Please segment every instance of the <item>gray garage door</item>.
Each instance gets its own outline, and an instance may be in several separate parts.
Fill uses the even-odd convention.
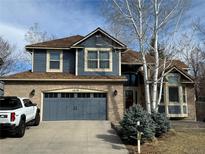
[[[106,94],[104,93],[46,93],[44,94],[43,113],[43,120],[46,121],[68,120],[106,120]]]

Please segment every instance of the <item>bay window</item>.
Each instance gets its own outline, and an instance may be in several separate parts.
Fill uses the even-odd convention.
[[[167,110],[167,115],[170,117],[186,117],[188,116],[187,107],[187,101],[186,89],[185,85],[182,85],[180,81],[181,81],[181,77],[180,74],[174,73],[170,73],[167,77],[167,82],[168,80],[167,86],[168,96],[166,104]]]

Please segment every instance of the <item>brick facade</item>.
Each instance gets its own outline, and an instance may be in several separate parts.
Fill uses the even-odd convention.
[[[108,120],[113,121],[117,121],[121,119],[123,115],[124,111],[123,90],[123,83],[117,82],[94,82],[49,82],[43,81],[45,82],[36,81],[38,82],[32,81],[27,81],[29,82],[23,81],[10,81],[5,83],[4,92],[6,97],[7,96],[8,96],[30,97],[30,94],[33,89],[35,89],[35,94],[31,99],[35,104],[36,102],[40,108],[44,105],[40,104],[43,102],[43,92],[60,89],[73,88],[79,88],[86,89],[103,91],[107,92],[107,116]],[[117,95],[115,96],[114,97],[113,93],[116,89],[117,91]]]

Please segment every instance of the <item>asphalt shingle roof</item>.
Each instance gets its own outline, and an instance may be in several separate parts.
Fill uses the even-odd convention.
[[[84,36],[79,35],[76,35],[72,36],[64,38],[52,40],[38,43],[29,45],[26,45],[26,48],[36,47],[49,48],[68,48],[70,47],[75,43],[84,38]]]
[[[127,79],[123,76],[83,76],[75,76],[74,74],[58,72],[35,72],[28,71],[20,73],[19,73],[7,76],[1,78],[1,80],[25,80],[59,80],[89,80],[93,81],[98,80],[125,80]]]

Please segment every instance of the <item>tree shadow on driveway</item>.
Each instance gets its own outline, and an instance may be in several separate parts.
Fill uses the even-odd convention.
[[[96,135],[96,137],[106,142],[108,142],[112,144],[112,148],[115,149],[119,150],[124,149],[126,149],[124,145],[118,136],[115,132],[114,130],[108,130],[106,134],[100,134]]]

